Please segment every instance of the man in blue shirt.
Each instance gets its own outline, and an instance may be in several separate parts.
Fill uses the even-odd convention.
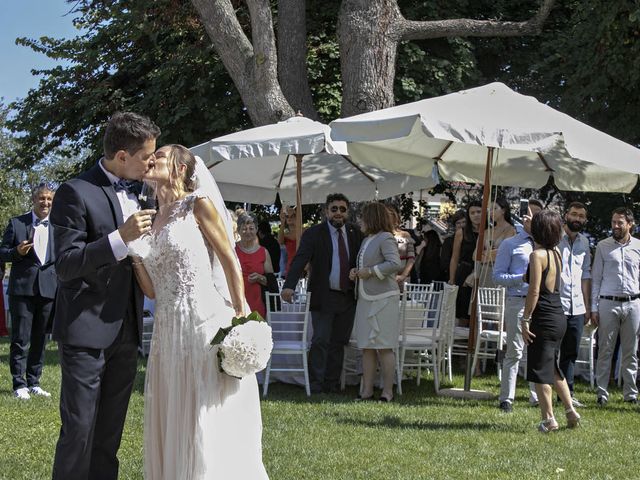
[[[560,294],[564,312],[567,319],[567,329],[561,344],[559,367],[566,379],[572,398],[574,406],[579,407],[583,406],[574,396],[574,368],[578,353],[584,325],[590,318],[591,257],[588,239],[581,232],[587,220],[587,210],[585,205],[579,202],[573,202],[569,206],[565,215],[564,233],[558,246],[562,259],[561,285]]]
[[[531,217],[542,210],[542,203],[532,198],[529,202],[529,215],[523,218],[524,229],[515,235],[503,241],[499,246],[493,271],[493,279],[496,284],[507,287],[504,318],[506,335],[506,352],[503,361],[499,402],[499,408],[503,411],[508,413],[512,411],[515,394],[519,363],[523,355],[524,341],[522,336],[520,320],[523,314],[525,300],[528,290],[528,284],[524,282],[524,276],[527,270],[530,255],[533,250],[533,240],[530,235]],[[529,383],[530,394],[529,401],[531,405],[537,405],[538,401],[534,385]]]

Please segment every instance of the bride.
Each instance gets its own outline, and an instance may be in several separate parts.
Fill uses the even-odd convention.
[[[146,480],[245,479],[267,479],[262,461],[261,435],[262,425],[256,378],[251,375],[240,380],[219,372],[216,351],[208,345],[219,328],[230,325],[232,317],[247,313],[241,270],[233,249],[233,237],[231,220],[215,182],[201,160],[196,158],[182,145],[167,145],[156,151],[156,161],[143,179],[156,182],[159,209],[150,232],[143,243],[133,248],[135,274],[146,296],[156,299],[153,339],[147,367],[145,391],[144,452],[145,476]]]

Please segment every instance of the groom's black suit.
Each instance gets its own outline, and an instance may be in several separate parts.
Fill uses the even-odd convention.
[[[55,226],[56,266],[59,282],[53,329],[54,338],[59,342],[62,376],[60,407],[62,426],[56,450],[53,473],[54,479],[116,479],[118,472],[117,454],[136,371],[137,351],[142,330],[143,295],[134,277],[129,257],[117,262],[108,238],[123,222],[122,210],[114,188],[100,166],[96,166],[60,187],[54,199],[50,219]]]

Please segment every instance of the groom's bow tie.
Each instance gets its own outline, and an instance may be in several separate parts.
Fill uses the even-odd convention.
[[[128,193],[132,193],[133,191],[134,183],[130,181],[125,179],[121,179],[113,184],[114,188],[116,192],[121,191],[125,191]]]
[[[38,227],[36,226],[42,225],[46,227],[49,225],[49,220],[47,219],[42,219],[44,220],[38,219],[36,219],[34,223],[34,226]]]

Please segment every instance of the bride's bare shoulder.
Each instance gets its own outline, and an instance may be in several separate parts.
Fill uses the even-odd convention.
[[[199,219],[215,219],[219,217],[219,213],[213,203],[208,197],[204,196],[196,196],[194,200],[194,215]]]

